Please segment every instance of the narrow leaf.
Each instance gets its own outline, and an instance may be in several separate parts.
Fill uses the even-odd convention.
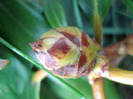
[[[32,99],[38,99],[36,98],[37,96],[38,90],[36,90],[35,86],[32,85],[30,79],[32,73],[31,72],[31,68],[28,68],[28,65],[25,59],[25,61],[19,61],[19,58],[14,55],[9,49],[2,45],[0,45],[0,57],[5,58],[3,59],[7,59],[7,57],[10,61],[8,65],[4,69],[0,71],[0,99],[29,99],[29,96]],[[33,93],[34,92],[36,93]]]

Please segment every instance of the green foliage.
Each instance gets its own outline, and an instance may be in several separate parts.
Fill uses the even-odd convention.
[[[60,1],[61,0],[44,0],[44,11],[47,19],[49,23],[53,28],[67,26],[67,23],[65,13]]]
[[[111,0],[79,0],[79,4],[82,9],[88,17],[92,22],[94,31],[94,35],[97,41],[101,46],[102,44],[103,39],[102,28],[102,23],[108,12],[111,4]]]
[[[115,99],[121,99],[120,96],[117,91],[115,87],[113,82],[109,81],[108,79],[104,79],[104,85],[106,97],[108,99],[112,99],[110,98]],[[110,89],[111,87],[111,91]],[[113,94],[113,95],[112,96],[112,94]]]
[[[90,17],[90,19],[93,23],[94,19],[96,13],[99,18],[100,16],[100,21],[101,19],[102,23],[107,14],[109,10],[111,4],[111,0],[79,0],[79,4],[82,9],[86,14],[89,19]]]
[[[43,17],[20,0],[10,0],[12,1],[5,0],[1,0],[0,3],[0,35],[4,36],[4,38],[8,40],[12,44],[16,46],[18,48],[25,53],[28,53],[31,57],[35,57],[35,56],[31,51],[31,46],[30,48],[29,44],[37,39],[44,33],[48,30],[49,30],[50,27],[46,21]]]
[[[32,74],[31,69],[28,65],[26,61],[22,59],[21,62],[18,58],[18,55],[15,54],[10,51],[8,51],[10,50],[4,47],[5,46],[0,45],[1,51],[0,50],[0,55],[2,58],[9,59],[10,61],[8,65],[1,71],[0,72],[0,98],[3,99],[20,99],[24,98],[25,99],[29,99],[30,96],[33,99],[38,99],[35,97],[38,97],[38,94],[36,94],[38,90],[36,90],[37,88],[38,87],[34,85],[34,87],[31,83],[30,78],[31,80],[31,76]]]

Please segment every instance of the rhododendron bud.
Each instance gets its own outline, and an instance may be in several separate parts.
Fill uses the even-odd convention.
[[[35,50],[36,55],[44,67],[54,74],[54,75],[65,78],[77,78],[85,75],[88,74],[93,66],[96,56],[96,49],[95,45],[92,40],[86,33],[79,29],[75,27],[64,27],[60,28],[56,28],[49,31],[40,37],[39,40],[36,41],[30,44],[33,50],[34,52]]]

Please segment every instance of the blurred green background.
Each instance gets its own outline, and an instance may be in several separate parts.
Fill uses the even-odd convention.
[[[0,0],[0,36],[9,43],[14,46],[19,50],[31,57],[38,62],[37,58],[35,57],[34,53],[28,43],[35,41],[43,34],[47,31],[53,28],[67,26],[75,26],[85,31],[89,36],[93,37],[93,29],[92,20],[94,8],[93,5],[93,0]],[[0,72],[0,99],[85,99],[83,98],[89,99],[93,99],[92,90],[91,92],[91,87],[86,77],[75,79],[61,79],[68,83],[71,87],[66,86],[59,80],[53,76],[49,76],[40,83],[39,82],[33,85],[31,81],[33,74],[39,69],[34,65],[28,61],[0,43],[0,59],[9,59],[10,63]],[[105,19],[104,20],[103,25],[103,34],[104,38],[103,42],[103,46],[108,46],[106,45],[114,44],[119,41],[127,37],[128,35],[133,34],[133,2],[130,0],[96,0],[98,3],[99,10],[101,14],[101,18]],[[104,83],[107,99],[132,99],[133,95],[133,87],[117,83],[104,79]],[[124,59],[119,65],[118,67],[129,70],[133,70],[133,59],[131,56],[127,55]],[[79,94],[80,93],[83,94],[83,97]],[[76,93],[77,90],[79,93]],[[72,89],[75,88],[75,90]]]

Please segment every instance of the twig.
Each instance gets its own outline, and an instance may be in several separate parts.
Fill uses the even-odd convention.
[[[94,10],[95,8],[94,13],[93,26],[94,32],[94,36],[96,40],[97,44],[96,43],[97,51],[100,51],[102,47],[103,36],[102,29],[102,22],[99,15],[98,10],[97,4],[96,0],[94,0]],[[105,99],[105,94],[103,84],[103,79],[101,78],[99,78],[95,81],[94,81],[87,77],[88,78],[90,83],[93,83],[92,86],[93,93],[94,99]]]
[[[107,78],[114,81],[124,84],[131,85],[133,85],[133,71],[129,71],[116,68],[112,66],[110,68],[110,76],[106,77]]]
[[[105,47],[104,48],[102,51],[103,55],[107,57],[110,61],[116,59],[117,57],[121,55],[128,54],[133,55],[133,35],[128,36],[126,39],[125,39],[113,45],[112,45]]]
[[[37,71],[34,75],[32,79],[32,82],[33,84],[37,82],[41,82],[42,80],[48,76],[48,73],[45,71],[41,69]]]
[[[115,66],[116,67],[121,61],[125,56],[127,54],[133,55],[133,35],[131,35],[129,36],[123,40],[115,44],[107,46],[108,47],[104,47],[100,53],[97,54],[99,54],[107,57],[109,61],[111,66]]]
[[[98,1],[94,0],[94,11],[93,24],[94,36],[96,39],[99,45],[102,46],[103,37],[102,28],[102,19],[101,21],[100,16],[98,10],[97,2]]]
[[[106,99],[104,89],[103,83],[103,79],[102,78],[98,78],[95,82],[96,83],[92,84],[92,88],[94,99]]]

